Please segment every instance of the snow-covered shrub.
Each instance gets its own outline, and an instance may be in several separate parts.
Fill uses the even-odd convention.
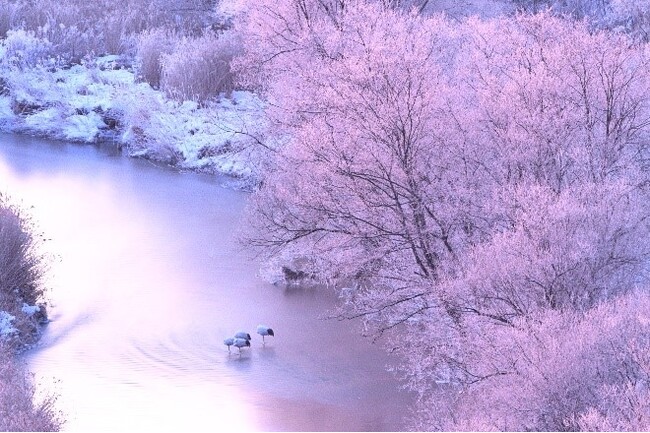
[[[179,43],[173,53],[163,56],[162,60],[163,68],[161,86],[169,96],[180,101],[187,100],[193,100],[201,103],[222,93],[229,94],[233,89],[233,75],[231,69],[231,62],[234,56],[239,53],[241,45],[239,40],[234,34],[228,32],[218,35],[211,32],[197,38],[186,38]]]
[[[161,60],[163,55],[167,55],[172,53],[179,37],[176,33],[171,30],[163,28],[158,28],[145,31],[137,37],[137,50],[136,54],[138,65],[138,78],[148,83],[154,88],[159,88],[162,74],[162,67]]]
[[[611,13],[609,19],[609,25],[616,29],[621,29],[630,34],[636,39],[646,42],[650,41],[650,0],[612,0],[611,5]]]
[[[10,339],[12,335],[13,335],[19,331],[13,326],[13,324],[15,317],[8,313],[4,311],[0,311],[0,341],[4,341]]]
[[[546,311],[528,320],[516,321],[511,327],[495,323],[488,318],[476,316],[464,324],[482,330],[478,338],[463,340],[471,349],[471,355],[453,360],[467,365],[467,373],[475,375],[475,384],[470,387],[449,383],[442,383],[422,396],[420,407],[428,422],[414,427],[419,430],[435,428],[450,431],[647,431],[650,426],[650,320],[650,298],[646,288],[639,292],[606,301],[584,314],[568,311]],[[442,335],[431,333],[433,341],[425,343],[406,356],[426,359],[436,343],[445,344]],[[433,372],[422,363],[421,377]],[[444,420],[448,411],[455,415]]]
[[[80,21],[78,9],[68,2],[55,2],[51,0],[38,0],[34,2],[18,2],[21,6],[15,15],[13,22],[13,27],[22,29],[34,34],[37,38],[47,41],[50,45],[50,55],[65,59],[77,61],[96,46],[96,36],[89,32],[87,25],[77,25]]]
[[[23,20],[25,28],[35,32],[38,37],[51,42],[53,55],[70,62],[78,62],[91,51],[101,53],[101,41],[97,29],[80,20],[80,12],[73,2],[56,2],[52,0],[40,0],[32,6],[23,8]],[[97,17],[89,16],[88,19],[94,21]]]
[[[83,64],[63,67],[57,67],[56,63],[49,67],[36,67],[21,71],[9,70],[3,72],[6,98],[0,99],[0,120],[4,131],[22,132],[66,140],[92,142],[102,137],[112,138],[122,126],[120,114],[113,109],[113,102],[120,94],[129,92],[128,87],[134,83],[133,73],[121,67],[122,57],[114,56],[105,56]],[[3,106],[2,102],[6,103],[10,107]]]
[[[537,12],[549,9],[554,13],[560,15],[570,15],[580,19],[587,17],[591,19],[598,18],[602,18],[608,10],[610,0],[512,0],[518,9],[528,12]]]
[[[10,30],[1,44],[3,51],[2,62],[5,66],[15,68],[19,70],[27,68],[33,67],[43,62],[52,55],[52,44],[47,40],[37,37],[32,31],[18,30]]]
[[[611,29],[629,34],[636,40],[646,42],[650,41],[650,1],[646,0],[511,0],[518,10],[525,12],[534,13],[547,10],[558,16],[568,16],[580,19],[585,19],[597,28]]]
[[[126,127],[121,140],[126,146],[131,156],[144,157],[168,163],[172,163],[178,160],[174,137],[174,128],[176,121],[173,115],[166,115],[170,110],[171,106],[167,105],[161,93],[153,91],[147,83],[140,83],[130,88],[130,92],[122,94],[114,102],[114,109],[122,114],[122,119]],[[159,121],[161,116],[172,121],[170,126],[168,123]]]
[[[4,0],[0,0],[0,37],[5,37],[8,31],[16,27],[16,18],[19,14],[20,7],[17,3]]]
[[[52,53],[54,57],[64,60],[69,63],[80,63],[82,59],[92,53],[96,53],[101,54],[105,52],[97,33],[91,29],[81,29],[75,25],[67,25],[55,22],[38,29],[37,34],[39,37],[50,42],[52,47]]]
[[[59,431],[63,423],[62,415],[54,406],[57,397],[49,394],[43,398],[37,399],[35,395],[35,389],[32,379],[22,366],[17,363],[7,351],[0,349],[0,431]]]
[[[69,62],[77,63],[86,57],[108,54],[132,54],[137,40],[135,36],[148,29],[163,27],[172,28],[187,34],[198,35],[211,26],[217,19],[209,1],[184,0],[177,1],[167,0],[95,0],[90,2],[83,0],[71,0],[64,2],[53,0],[0,0],[0,36],[10,29],[23,29],[51,42],[56,56]]]
[[[34,231],[33,224],[20,208],[10,203],[6,197],[0,195],[0,310],[3,314],[0,318],[0,325],[6,332],[0,331],[0,344],[16,350],[20,350],[34,343],[39,336],[41,326],[47,319],[45,309],[42,305],[44,301],[44,289],[42,285],[42,277],[44,270],[44,257],[38,248],[38,238]]]

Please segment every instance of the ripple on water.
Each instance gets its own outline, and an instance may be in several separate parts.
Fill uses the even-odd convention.
[[[30,367],[38,377],[57,377],[63,410],[72,420],[70,430],[207,430],[221,423],[223,414],[236,414],[247,421],[228,425],[226,429],[273,430],[395,430],[402,426],[397,419],[410,400],[396,395],[396,383],[382,368],[387,356],[366,342],[360,341],[349,324],[319,321],[314,318],[333,306],[333,300],[315,293],[287,292],[267,286],[256,277],[257,265],[235,251],[233,238],[247,197],[243,194],[223,189],[204,176],[158,169],[140,161],[106,157],[93,148],[48,142],[25,137],[3,136],[0,148],[0,176],[6,189],[28,202],[51,242],[47,243],[62,260],[53,262],[52,293],[57,305],[40,349],[28,354]],[[242,327],[253,330],[259,320],[279,330],[265,347],[254,334],[253,347],[229,354],[222,339]]]

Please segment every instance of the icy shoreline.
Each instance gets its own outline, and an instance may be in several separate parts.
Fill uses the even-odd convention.
[[[8,64],[4,58],[0,84],[0,131],[32,135],[80,143],[114,142],[128,156],[145,158],[171,165],[178,168],[227,175],[248,182],[253,182],[256,176],[253,140],[249,136],[258,132],[261,124],[262,102],[251,92],[237,91],[203,106],[191,101],[180,103],[167,98],[163,92],[153,89],[148,83],[138,82],[135,73],[117,56],[104,56],[82,64],[69,67],[40,65],[25,67]]]

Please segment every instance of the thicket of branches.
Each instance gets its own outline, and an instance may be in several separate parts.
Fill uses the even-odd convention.
[[[275,134],[263,142],[268,150],[267,173],[252,201],[250,242],[271,258],[281,257],[286,266],[341,289],[348,302],[344,315],[364,317],[369,334],[385,337],[388,344],[404,356],[402,371],[407,384],[420,395],[415,428],[427,430],[648,430],[650,415],[647,400],[650,382],[650,335],[648,327],[649,202],[648,143],[650,129],[648,48],[618,34],[591,30],[584,24],[543,15],[507,17],[489,22],[470,20],[460,23],[398,11],[386,5],[355,0],[254,0],[238,24],[246,50],[236,65],[243,84],[265,95]]]
[[[543,11],[547,11],[560,16],[567,16],[586,21],[596,28],[608,28],[618,32],[624,32],[637,40],[645,42],[650,42],[650,2],[646,0],[512,0],[512,2],[519,10],[531,13]]]
[[[46,264],[45,258],[39,249],[40,238],[32,221],[22,208],[13,203],[3,194],[0,198],[0,431],[58,431],[62,423],[62,416],[54,407],[55,398],[50,394],[42,398],[36,396],[32,378],[14,358],[15,353],[23,350],[34,344],[40,336],[43,327],[47,320],[46,304],[42,277]]]
[[[90,2],[75,0],[60,2],[49,0],[0,0],[0,39],[7,39],[4,44],[7,48],[3,61],[16,67],[67,67],[84,62],[91,62],[99,56],[112,55],[122,56],[119,65],[135,69],[139,79],[165,91],[168,96],[181,101],[190,100],[202,102],[231,91],[233,79],[230,69],[230,59],[239,52],[239,44],[227,31],[228,21],[218,13],[216,0],[102,0]]]
[[[53,54],[71,62],[78,62],[86,57],[110,54],[124,54],[133,50],[135,37],[143,31],[154,28],[167,27],[189,35],[200,33],[214,22],[211,13],[215,2],[208,0],[183,0],[179,1],[159,0],[101,0],[90,2],[75,0],[60,2],[49,0],[1,0],[0,5],[0,36],[4,38],[9,30],[22,29],[52,43]]]
[[[40,235],[35,232],[34,224],[24,210],[14,204],[5,195],[0,195],[0,311],[13,317],[10,323],[6,323],[5,329],[13,328],[14,332],[6,332],[0,339],[0,345],[12,351],[20,351],[30,346],[39,338],[43,325],[47,322],[46,303],[44,294],[43,277],[46,267],[46,260],[40,248]]]
[[[55,406],[56,398],[51,395],[42,398],[36,395],[35,388],[32,377],[27,373],[23,366],[19,365],[7,351],[0,349],[0,431],[29,431],[36,432],[59,431],[63,423],[62,416]]]

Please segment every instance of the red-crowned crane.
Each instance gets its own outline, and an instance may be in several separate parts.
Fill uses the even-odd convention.
[[[235,334],[234,338],[238,338],[245,339],[249,341],[251,340],[251,336],[249,333],[242,331],[240,331]]]
[[[270,328],[266,326],[262,325],[258,325],[257,329],[257,333],[263,337],[263,342],[265,345],[265,336],[274,336],[274,331]]]
[[[229,353],[231,351],[230,348],[234,343],[235,338],[234,338],[230,337],[232,338],[226,338],[224,341],[224,343],[228,348]]]
[[[249,343],[251,339],[251,335],[249,333],[242,331],[236,333],[234,337],[224,339],[224,343],[228,348],[229,353],[231,351],[230,347],[234,345],[239,348],[241,353],[241,347],[250,346],[250,343],[246,345],[246,344],[238,346],[235,342],[238,339],[245,340]]]
[[[241,349],[244,347],[250,347],[250,341],[244,338],[234,338],[233,345],[239,349],[239,353],[241,356]]]

